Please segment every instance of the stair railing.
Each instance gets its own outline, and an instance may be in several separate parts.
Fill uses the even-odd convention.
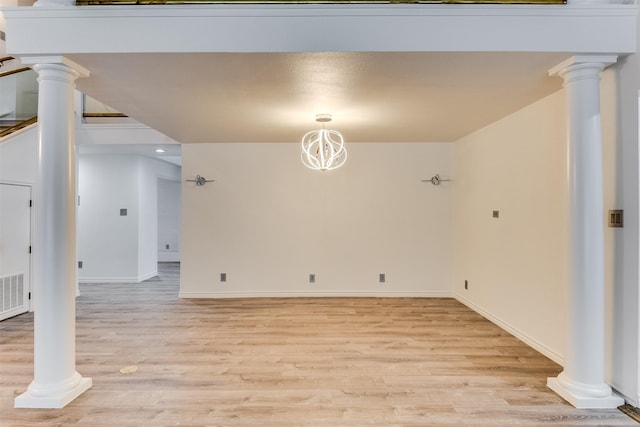
[[[15,68],[4,71],[0,67],[0,138],[4,137],[37,122],[38,92],[37,74],[31,69],[27,67]],[[4,62],[14,59],[10,57],[0,58],[0,65]]]

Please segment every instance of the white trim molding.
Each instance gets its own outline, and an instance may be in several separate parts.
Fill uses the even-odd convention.
[[[383,298],[452,298],[453,294],[449,292],[439,292],[435,291],[431,292],[377,292],[365,291],[361,292],[347,291],[342,292],[330,291],[314,291],[304,292],[282,291],[264,291],[262,292],[250,291],[234,292],[180,292],[178,297],[187,299],[206,298],[282,298],[327,297],[360,297]]]
[[[476,305],[458,294],[454,294],[454,298],[482,316],[511,334],[550,359],[562,366],[564,362],[563,356],[530,336],[516,327]]]
[[[110,6],[38,8],[30,7],[7,8],[3,10],[11,36],[7,41],[7,51],[15,56],[48,54],[54,52],[74,53],[213,52],[373,52],[377,51],[524,52],[570,52],[633,53],[636,47],[637,5],[587,4],[574,3],[560,7],[556,5],[498,5],[396,4],[368,4],[210,5]],[[118,28],[118,37],[103,37],[114,28]]]
[[[91,277],[79,277],[79,283],[84,284],[107,283],[140,283],[144,281],[158,276],[157,270],[153,272],[151,272],[137,276],[115,276],[103,277],[97,276]]]

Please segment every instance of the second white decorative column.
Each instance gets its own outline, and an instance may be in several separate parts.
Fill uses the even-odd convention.
[[[601,121],[600,112],[600,74],[605,67],[616,62],[616,56],[588,56],[573,57],[549,71],[549,75],[558,75],[563,78],[567,101],[568,125],[568,187],[569,271],[567,321],[565,344],[564,371],[557,377],[548,379],[547,385],[576,408],[614,408],[624,403],[620,397],[614,395],[610,387],[605,381],[605,310],[603,170]]]
[[[76,78],[89,75],[87,70],[63,57],[21,58],[24,64],[31,64],[38,74],[39,88],[38,111],[38,181],[34,206],[35,218],[35,229],[33,245],[34,309],[34,378],[26,392],[16,398],[14,403],[17,408],[61,408],[92,386],[91,379],[82,377],[76,370],[75,323],[76,254],[75,185],[74,91]]]

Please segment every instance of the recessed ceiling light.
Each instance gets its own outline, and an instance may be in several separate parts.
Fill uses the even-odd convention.
[[[159,148],[155,149],[155,152],[158,153],[164,153],[165,151],[165,150],[161,148]]]

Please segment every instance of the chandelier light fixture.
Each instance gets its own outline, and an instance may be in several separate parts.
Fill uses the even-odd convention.
[[[316,121],[323,124],[322,129],[310,131],[303,136],[301,144],[302,148],[301,158],[304,165],[311,169],[324,171],[336,169],[344,164],[347,158],[347,154],[342,135],[338,131],[325,129],[325,124],[333,119],[330,114],[316,114]]]

